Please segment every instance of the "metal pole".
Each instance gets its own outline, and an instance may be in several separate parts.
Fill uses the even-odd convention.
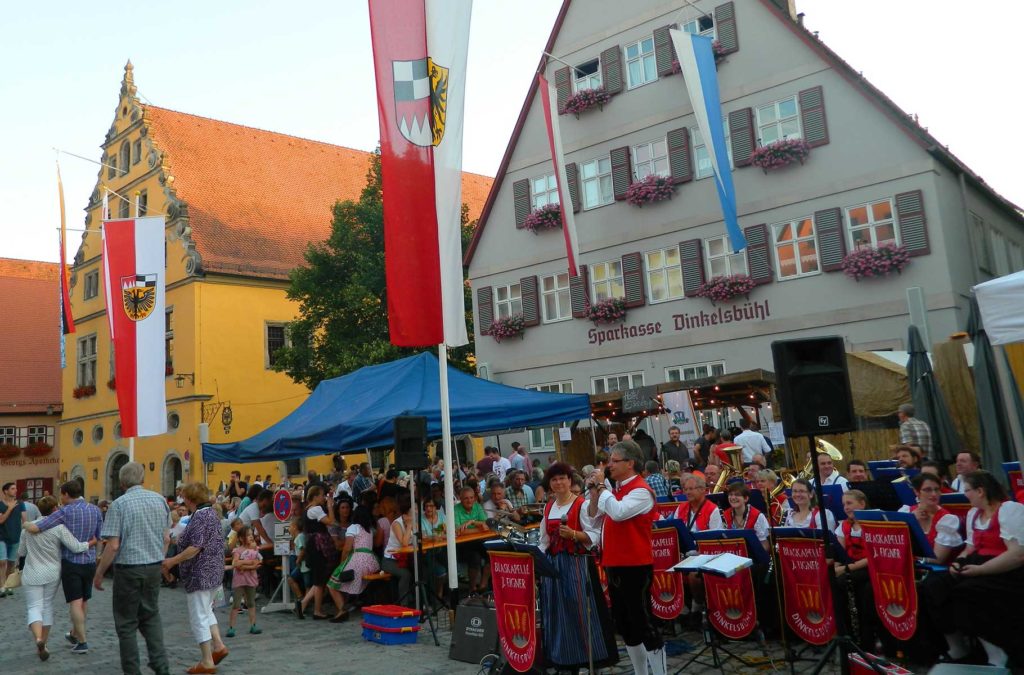
[[[1018,392],[1014,390],[1015,384],[1014,376],[1009,367],[1005,347],[1001,345],[993,345],[997,376],[1002,394],[1004,410],[1007,416],[1013,443],[1016,449],[1016,456],[1024,465],[1024,431],[1022,431],[1022,419],[1017,415],[1016,404]]]
[[[446,519],[446,547],[449,587],[457,597],[458,581],[456,554],[456,541],[454,507],[455,503],[454,494],[454,473],[455,469],[452,460],[450,413],[447,370],[448,359],[446,343],[438,344],[441,424],[443,459],[445,467],[444,476],[444,484]]]
[[[129,437],[129,462],[135,462],[134,453],[135,437]]]
[[[420,533],[419,526],[420,512],[417,503],[416,485],[418,481],[419,470],[417,470],[413,475],[410,485],[411,507],[413,515],[413,569],[414,581],[413,590],[415,602],[415,608],[420,611],[419,568]]]

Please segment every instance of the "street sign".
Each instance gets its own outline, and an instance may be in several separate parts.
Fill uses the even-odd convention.
[[[275,523],[275,531],[273,535],[274,539],[274,555],[288,556],[291,551],[291,538],[289,530],[289,525],[285,523]]]
[[[273,506],[275,516],[281,521],[286,521],[290,519],[293,508],[293,503],[291,495],[286,489],[279,489],[274,496]]]

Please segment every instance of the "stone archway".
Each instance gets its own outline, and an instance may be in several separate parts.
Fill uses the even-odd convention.
[[[109,455],[106,473],[107,487],[106,493],[109,500],[113,500],[122,495],[123,491],[120,485],[119,476],[119,471],[129,460],[128,455],[121,451],[114,451]]]
[[[83,495],[85,495],[86,475],[85,468],[81,465],[76,463],[72,468],[69,474],[69,480],[78,480],[83,489]]]
[[[166,497],[173,497],[178,483],[182,480],[183,474],[183,466],[180,457],[175,453],[171,452],[165,458],[162,465],[161,476],[161,493]]]

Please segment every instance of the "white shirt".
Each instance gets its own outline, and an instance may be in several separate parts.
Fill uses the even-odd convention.
[[[960,521],[958,517],[952,513],[948,513],[937,521],[933,520],[932,524],[932,528],[936,530],[936,534],[935,543],[952,548],[958,547],[964,543],[960,533]],[[899,512],[910,513],[910,506],[904,505],[899,510]]]
[[[716,505],[710,516],[708,523],[707,531],[723,529],[723,522],[721,512]],[[696,532],[703,531],[699,525],[696,512],[691,509],[689,511],[689,517],[687,520],[687,525],[692,532]],[[682,519],[680,511],[683,505],[679,505],[673,517]],[[699,508],[704,508],[703,502]],[[713,503],[708,500],[704,500],[708,503]],[[688,505],[688,502],[683,503]]]
[[[812,528],[816,529],[820,527],[820,515],[817,509],[812,509],[809,517],[805,517],[801,520],[797,519],[795,510],[791,510],[787,512],[784,527]],[[827,528],[834,531],[836,527],[835,519],[831,511],[825,509]],[[813,519],[813,525],[810,523]]]
[[[743,448],[741,453],[742,461],[745,463],[751,462],[756,454],[760,454],[764,456],[770,455],[772,449],[763,435],[758,432],[749,429],[743,431],[734,438],[733,442]]]
[[[515,451],[509,458],[511,468],[519,470],[526,470],[526,457]]]
[[[306,514],[307,518],[314,520],[318,522],[325,518],[327,514],[321,506],[312,506],[307,509]]]
[[[963,492],[963,478],[961,475],[957,475],[957,477],[950,483],[950,487],[954,492],[961,493]]]
[[[486,514],[490,518],[495,518],[497,510],[508,511],[513,511],[514,508],[508,499],[504,499],[500,502],[496,503],[492,500],[487,500],[482,506]]]
[[[64,525],[60,524],[38,534],[22,533],[19,546],[19,556],[26,555],[26,561],[22,576],[22,583],[28,585],[45,585],[59,580],[61,573],[61,550],[62,546],[76,553],[81,553],[89,548],[88,542],[79,542]]]
[[[843,493],[849,490],[849,481],[837,471],[833,470],[829,476],[823,478],[822,481],[823,486],[832,485],[838,485],[842,486]],[[814,485],[814,480],[811,478],[811,484]]]
[[[588,501],[586,499],[581,507],[580,518],[581,530],[589,536],[591,543],[587,548],[591,548],[599,542],[601,537],[600,516],[594,519],[589,518],[587,511]],[[564,506],[560,506],[557,501],[552,503],[548,519],[555,520],[560,520],[563,516],[567,514],[573,503],[571,502]],[[543,524],[540,528],[540,535],[539,548],[545,552],[550,545],[550,539],[547,533],[547,529]]]
[[[351,487],[348,480],[343,480],[336,488],[334,494],[334,498],[337,499],[343,491],[351,495]]]
[[[602,490],[598,498],[598,510],[618,522],[623,521],[650,511],[655,506],[655,499],[652,492],[648,490],[634,490],[628,493],[620,500],[615,498],[610,490]],[[624,487],[640,476],[634,476],[622,481],[620,486]]]
[[[769,536],[769,525],[767,519],[763,513],[759,513],[755,521],[753,529],[758,539],[763,542],[767,540]],[[719,520],[721,523],[720,529],[730,529],[725,526],[724,520],[719,514]],[[745,529],[745,521],[738,526],[731,529]]]
[[[493,463],[493,471],[498,478],[503,482],[509,469],[511,469],[511,462],[506,458],[500,457]]]
[[[251,526],[252,522],[260,517],[259,505],[254,501],[244,509],[238,517],[246,526]]]
[[[1000,532],[1000,537],[1005,540],[1014,540],[1020,545],[1024,545],[1024,505],[1010,500],[1001,504],[998,513]],[[967,543],[973,545],[973,532],[975,528],[981,531],[987,530],[991,524],[991,520],[983,522],[980,514],[975,524],[975,516],[979,511],[973,507],[968,513],[966,521]]]

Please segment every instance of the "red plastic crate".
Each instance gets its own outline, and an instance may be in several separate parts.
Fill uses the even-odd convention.
[[[396,605],[371,605],[362,608],[362,613],[365,621],[375,626],[386,628],[398,628],[418,626],[421,612],[418,610]]]

